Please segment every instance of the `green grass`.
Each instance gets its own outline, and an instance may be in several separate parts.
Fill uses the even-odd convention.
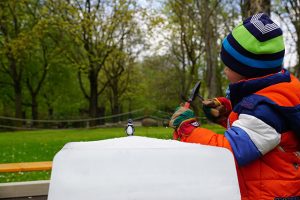
[[[57,152],[68,142],[87,141],[93,141],[126,136],[125,135],[124,128],[101,128],[97,129],[93,129],[89,130],[85,129],[79,130],[50,130],[28,131],[0,132],[0,145],[1,149],[0,154],[0,163],[28,162],[43,161],[51,161]],[[0,173],[0,183],[9,182],[39,180],[46,180],[50,178],[51,171],[40,171],[36,172],[30,172],[8,173]],[[157,127],[136,127],[135,135],[156,138],[167,139],[171,139],[173,130],[171,128]],[[224,129],[222,127],[213,125],[203,125],[203,127],[211,129],[218,133],[223,133]]]

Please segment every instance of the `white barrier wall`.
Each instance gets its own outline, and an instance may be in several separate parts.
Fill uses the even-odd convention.
[[[135,200],[164,200],[169,199],[176,200],[209,199],[236,200],[240,199],[240,195],[234,161],[231,152],[225,149],[196,144],[184,143],[172,140],[164,140],[142,137],[133,136],[121,138],[90,142],[80,142],[68,143],[64,147],[54,158],[50,184],[48,200],[118,200],[122,199]]]

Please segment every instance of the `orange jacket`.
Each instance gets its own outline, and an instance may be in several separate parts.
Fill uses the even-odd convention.
[[[181,141],[223,147],[232,151],[235,157],[237,171],[241,194],[243,200],[272,199],[278,200],[283,199],[289,200],[300,199],[300,139],[295,135],[300,133],[300,82],[286,71],[282,71],[282,73],[238,83],[243,89],[247,95],[244,96],[239,93],[236,98],[232,98],[236,89],[240,93],[240,88],[235,84],[230,90],[231,100],[233,103],[233,112],[229,115],[228,124],[228,128],[224,135],[217,134],[207,129],[201,128],[195,128],[189,136],[181,138]],[[255,81],[259,81],[259,87],[255,90],[252,85],[257,85]],[[250,96],[247,87],[252,91]],[[275,83],[271,81],[275,79]]]

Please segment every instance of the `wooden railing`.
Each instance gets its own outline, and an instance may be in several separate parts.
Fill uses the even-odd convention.
[[[52,161],[46,161],[42,162],[33,162],[15,163],[8,163],[0,164],[0,172],[13,172],[30,171],[34,171],[51,170],[52,168]]]
[[[46,181],[34,181],[20,182],[4,183],[0,183],[0,199],[12,199],[17,198],[21,200],[22,199],[29,199],[27,198],[42,200],[46,200],[47,198],[49,186],[49,180],[44,180]],[[0,171],[1,173],[5,173],[29,171],[36,171],[51,170],[52,168],[52,161],[45,161],[43,162],[35,162],[13,163],[8,163],[0,164]]]

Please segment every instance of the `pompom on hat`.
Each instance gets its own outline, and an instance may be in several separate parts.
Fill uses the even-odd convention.
[[[225,65],[234,71],[246,77],[250,78],[262,76],[278,72],[282,69],[282,65],[284,57],[285,49],[281,28],[276,24],[264,13],[259,13],[248,18],[242,23],[235,28],[233,30],[222,42],[221,59]]]

